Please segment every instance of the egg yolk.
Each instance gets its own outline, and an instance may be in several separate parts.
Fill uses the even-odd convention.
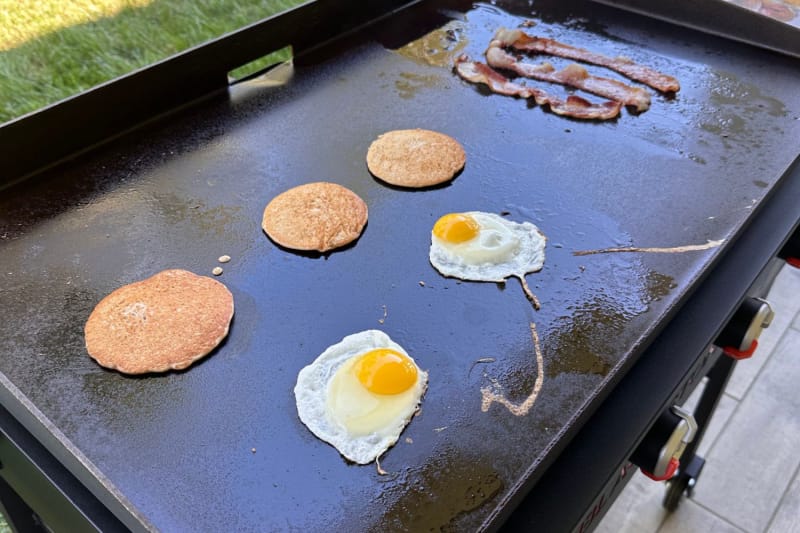
[[[397,394],[407,390],[417,381],[417,368],[411,359],[407,356],[391,349],[379,348],[363,354],[355,364],[354,371],[360,383],[369,391],[378,394]]]
[[[462,243],[473,239],[479,234],[480,228],[479,224],[471,217],[467,215],[458,213],[451,213],[443,216],[436,222],[433,229],[433,233],[441,240],[451,243]]]

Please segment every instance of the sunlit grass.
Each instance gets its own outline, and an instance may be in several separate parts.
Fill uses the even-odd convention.
[[[58,29],[115,15],[125,8],[144,6],[153,2],[152,0],[0,0],[0,51],[4,51]]]
[[[14,47],[0,52],[0,122],[4,122],[154,62],[243,26],[299,4],[302,0],[253,0],[245,2],[228,0],[77,0],[70,2],[55,0],[0,0],[0,43],[17,43]]]

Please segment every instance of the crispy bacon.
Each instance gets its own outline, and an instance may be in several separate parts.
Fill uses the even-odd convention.
[[[494,39],[501,47],[511,47],[520,51],[551,55],[584,62],[608,68],[617,72],[633,80],[638,81],[662,92],[676,92],[680,90],[680,85],[677,79],[648,67],[636,63],[629,58],[619,56],[614,58],[562,43],[553,39],[531,36],[518,29],[510,30],[502,28],[496,32]]]
[[[486,53],[487,63],[492,67],[510,70],[522,76],[544,81],[566,85],[617,101],[627,106],[633,106],[639,112],[647,110],[650,105],[650,93],[644,89],[630,86],[616,80],[591,75],[583,66],[572,64],[558,71],[548,62],[537,65],[520,61],[497,45],[498,41],[493,41]]]
[[[467,56],[463,55],[456,59],[455,69],[458,75],[469,82],[487,85],[494,93],[525,98],[533,98],[536,104],[542,106],[547,105],[554,114],[581,119],[605,120],[614,118],[619,115],[622,104],[616,101],[609,101],[599,104],[595,104],[577,96],[572,95],[563,100],[538,88],[521,85],[513,82],[484,63],[471,61]]]
[[[504,95],[511,96],[517,96],[523,98],[529,98],[533,95],[528,87],[514,83],[483,63],[470,61],[467,56],[462,55],[456,59],[455,69],[458,75],[462,78],[473,83],[487,85],[493,92]]]

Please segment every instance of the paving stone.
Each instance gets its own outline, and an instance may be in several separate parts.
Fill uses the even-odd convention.
[[[702,456],[706,455],[721,431],[727,423],[734,410],[738,404],[738,400],[729,395],[724,393],[720,399],[718,404],[711,418],[709,427],[706,429],[699,447],[697,453]],[[692,393],[683,406],[683,407],[692,413],[696,407],[707,381],[705,377],[700,384]]]
[[[633,533],[656,532],[667,513],[661,505],[666,489],[665,483],[652,481],[636,470],[631,480],[614,503],[595,530],[596,533]]]
[[[751,359],[739,361],[725,391],[736,399],[742,399],[760,371],[767,361],[769,356],[784,334],[794,321],[795,329],[800,329],[800,269],[785,266],[779,273],[767,298],[775,312],[775,317],[770,327],[766,328],[759,339],[759,348]]]
[[[666,491],[666,484],[652,481],[637,471],[596,529],[597,533],[645,533],[658,531],[661,523],[670,515],[662,506],[662,501]],[[701,456],[706,457],[709,449],[728,421],[739,401],[727,395],[723,395],[713,416],[698,450]],[[683,505],[692,500],[684,499],[674,514],[680,515],[680,520],[675,523],[692,526],[678,531],[705,531],[707,521],[690,506]],[[699,398],[700,389],[699,386],[684,406],[692,410]],[[697,524],[692,523],[697,518]],[[719,531],[729,531],[723,528]]]
[[[800,332],[789,329],[713,446],[695,491],[694,498],[702,506],[747,531],[760,532],[765,530],[785,491],[791,482],[800,463],[800,456],[797,452],[797,444],[800,440],[800,397],[797,393],[797,384],[800,380],[800,366],[797,355],[800,344]]]
[[[683,501],[675,512],[668,514],[657,533],[679,533],[694,532],[717,533],[744,533],[744,531],[712,513],[690,500]]]
[[[763,333],[757,358],[738,365],[713,417],[699,450],[708,462],[695,491],[696,501],[685,499],[675,513],[669,514],[660,506],[665,490],[663,483],[655,483],[637,473],[596,529],[602,533],[661,533],[707,531],[761,533],[769,525],[769,533],[800,533],[800,474],[791,468],[795,448],[800,440],[798,400],[794,399],[792,383],[798,378],[798,371],[790,368],[800,366],[800,270],[783,268],[769,296],[778,311],[775,322]],[[780,341],[780,351],[775,362],[766,366]],[[733,471],[729,465],[739,465],[739,472]],[[698,400],[696,392],[687,404]]]
[[[800,471],[795,476],[791,485],[785,494],[769,527],[768,533],[800,533]]]
[[[709,452],[724,428],[727,424],[738,405],[739,401],[726,393],[721,397],[716,409],[713,414],[709,425],[698,448],[697,453],[707,459]]]

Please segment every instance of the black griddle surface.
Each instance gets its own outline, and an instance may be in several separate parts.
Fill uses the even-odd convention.
[[[288,82],[278,86],[259,79],[232,87],[229,95],[202,102],[4,191],[0,200],[0,276],[5,317],[0,330],[2,402],[133,529],[153,527],[164,530],[460,530],[491,526],[510,498],[530,487],[567,440],[734,241],[800,151],[800,71],[795,60],[592,4],[538,4],[535,11],[479,3],[465,13],[424,4],[299,60]],[[538,23],[530,31],[613,55],[624,55],[678,76],[683,88],[674,99],[654,94],[651,110],[604,123],[569,121],[515,99],[490,94],[453,76],[449,64],[457,52],[479,57],[497,26],[515,27],[528,17]],[[332,447],[316,439],[297,419],[293,389],[298,371],[343,336],[373,327],[384,331],[407,350],[431,376],[421,411],[381,461],[389,475],[379,476],[374,467],[348,465]],[[220,278],[234,294],[237,311],[227,341],[207,359],[180,373],[133,378],[99,368],[85,353],[82,327],[95,304],[113,289],[166,268],[183,268],[208,275],[223,253],[233,257]],[[544,270],[527,278],[543,304],[535,313],[514,279],[503,286],[442,278],[427,262],[431,226],[441,214],[463,210],[509,211],[508,219],[533,221],[549,237]],[[369,204],[369,224],[355,246],[322,256],[295,254],[276,247],[259,228],[263,208],[273,196],[292,186],[321,179],[344,184]],[[464,143],[467,167],[449,186],[410,192],[385,186],[370,176],[363,161],[370,142],[385,130],[417,127],[440,130]],[[534,386],[536,367],[528,324],[534,320],[542,339],[545,373],[542,392],[529,415],[516,418],[498,404],[482,413],[480,388],[495,380],[519,402]],[[617,246],[678,246],[725,238],[722,248],[682,254],[614,254],[574,257],[572,251]],[[415,39],[420,28],[436,32],[409,50],[393,50]]]

